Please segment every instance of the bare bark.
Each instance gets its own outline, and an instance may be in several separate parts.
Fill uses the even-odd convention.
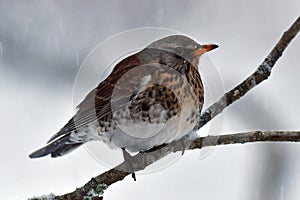
[[[240,144],[258,142],[300,142],[300,131],[252,131],[250,132],[238,133],[215,136],[211,136],[201,137],[194,140],[190,143],[187,149],[191,150],[196,149],[200,149],[204,147],[223,145],[234,144]],[[114,168],[109,170],[94,178],[93,178],[81,188],[77,188],[74,192],[60,196],[55,197],[55,199],[84,199],[91,190],[96,190],[97,187],[105,186],[105,188],[114,183],[122,180],[131,173],[126,172],[126,165],[124,162]],[[177,141],[170,144],[157,148],[150,150],[152,151],[144,152],[140,153],[133,157],[132,158],[132,163],[135,171],[143,170],[148,166],[169,154],[173,152],[182,151],[182,141]]]
[[[220,113],[231,104],[240,98],[257,85],[268,78],[270,75],[273,67],[291,41],[298,34],[300,27],[300,18],[298,18],[294,23],[283,35],[279,41],[262,63],[259,66],[255,72],[234,88],[228,92],[221,98],[202,113],[198,123],[194,130],[198,130],[208,122]],[[204,147],[241,143],[239,144],[254,142],[300,142],[300,131],[256,131],[252,132],[214,136],[201,137],[191,141],[186,140],[185,142],[189,142],[188,149],[200,149]],[[93,178],[81,188],[77,188],[74,192],[60,196],[56,196],[55,199],[83,199],[89,196],[88,194],[95,193],[101,194],[109,185],[122,180],[131,173],[127,172],[125,163],[123,163],[110,170],[105,172],[94,178]],[[164,157],[172,152],[182,151],[182,141],[177,141],[170,144],[154,148],[146,152],[140,153],[132,158],[134,171],[142,170],[149,165]],[[102,199],[102,197],[95,197],[92,199]]]

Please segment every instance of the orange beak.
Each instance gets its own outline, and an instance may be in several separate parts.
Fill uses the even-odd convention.
[[[218,45],[214,44],[204,44],[206,45],[201,45],[201,47],[193,51],[193,55],[196,56],[198,56],[204,53],[212,50],[218,48]]]

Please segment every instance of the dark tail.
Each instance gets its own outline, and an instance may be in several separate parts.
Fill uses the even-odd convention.
[[[34,152],[29,155],[30,158],[36,158],[45,156],[49,154],[51,154],[51,157],[56,157],[61,156],[65,154],[70,152],[78,147],[84,143],[75,143],[72,141],[70,141],[70,134],[68,134],[50,143],[46,146]]]

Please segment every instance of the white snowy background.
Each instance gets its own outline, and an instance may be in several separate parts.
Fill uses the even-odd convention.
[[[73,86],[80,63],[96,45],[110,36],[129,29],[147,27],[160,27],[173,29],[195,38],[200,42],[216,42],[220,47],[209,55],[221,75],[227,91],[254,71],[285,31],[296,19],[300,13],[300,0],[265,0],[229,0],[223,1],[175,0],[79,1],[8,1],[0,0],[0,137],[0,198],[5,200],[14,199],[24,199],[39,195],[52,193],[61,194],[69,192],[82,185],[93,177],[107,170],[82,147],[66,156],[55,159],[48,157],[32,160],[27,155],[45,143],[49,137],[61,128],[73,114]],[[199,151],[189,151],[173,165],[155,173],[138,175],[136,183],[130,177],[109,187],[104,196],[106,200],[119,199],[176,199],[287,200],[300,199],[300,143],[261,143],[260,144],[230,145],[216,148],[204,159],[199,159]],[[300,90],[300,39],[299,34],[286,50],[283,56],[277,63],[270,78],[226,110],[226,116],[222,133],[229,133],[253,130],[300,130]]]

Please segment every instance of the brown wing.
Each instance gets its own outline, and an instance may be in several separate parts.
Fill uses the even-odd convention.
[[[118,95],[126,100],[131,97],[127,97],[126,94],[132,94],[138,88],[141,81],[139,76],[132,76],[132,73],[127,73],[131,70],[140,65],[140,61],[136,55],[136,54],[126,58],[117,64],[109,76],[87,95],[83,101],[77,106],[78,110],[74,117],[70,119],[68,123],[57,133],[51,137],[48,143],[59,137],[66,135],[77,129],[79,129],[96,120],[104,119],[109,120],[112,116],[112,111],[111,102],[112,98],[118,98]]]

